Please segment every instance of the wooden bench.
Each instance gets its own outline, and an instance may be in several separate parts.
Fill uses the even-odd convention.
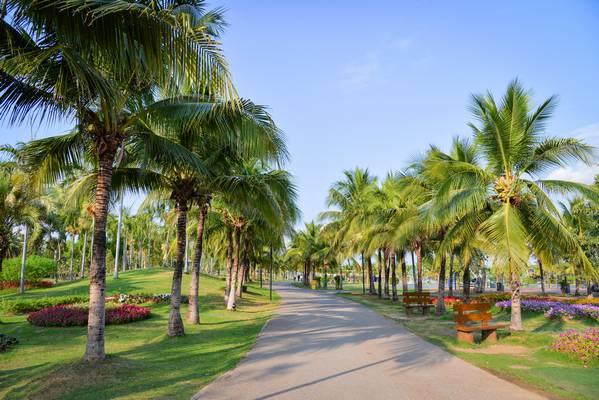
[[[453,307],[455,313],[454,320],[456,324],[457,338],[460,341],[464,341],[470,343],[474,343],[474,332],[481,331],[481,341],[487,340],[491,342],[497,342],[496,330],[507,326],[510,324],[498,323],[493,323],[490,311],[491,306],[490,303],[476,303],[462,304],[456,303]]]
[[[425,315],[429,313],[429,311],[433,306],[433,301],[431,297],[429,292],[407,292],[403,294],[403,304],[407,315],[410,315],[411,309],[416,308],[422,310],[422,314]]]

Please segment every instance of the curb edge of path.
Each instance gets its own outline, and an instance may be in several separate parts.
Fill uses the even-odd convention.
[[[216,378],[203,387],[190,398],[190,400],[197,400],[201,399],[201,393],[208,388],[221,380],[228,378],[242,363],[246,362],[250,354],[254,351],[256,344],[260,338],[264,335],[264,332],[271,321],[276,315],[277,310],[280,306],[277,306],[272,315],[264,324],[254,340],[254,342],[245,354],[233,367]]]

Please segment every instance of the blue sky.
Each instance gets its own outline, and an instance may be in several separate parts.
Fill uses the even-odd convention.
[[[470,135],[466,123],[471,120],[467,108],[470,94],[490,90],[499,96],[510,80],[518,76],[526,87],[532,88],[537,102],[552,94],[559,94],[559,105],[547,131],[552,135],[585,137],[590,143],[599,146],[599,1],[508,1],[494,2],[468,1],[449,2],[443,1],[311,1],[221,0],[209,4],[226,8],[229,27],[221,40],[240,94],[269,107],[277,123],[286,133],[292,158],[288,166],[298,183],[304,220],[313,219],[323,208],[328,187],[347,169],[362,165],[381,177],[390,169],[400,169],[432,142],[446,149],[454,135]],[[3,125],[0,129],[0,141],[5,143],[28,139],[32,132],[30,128],[9,128]],[[553,174],[558,177],[588,181],[596,170],[574,165]],[[50,127],[36,131],[37,137],[58,132],[65,127]]]

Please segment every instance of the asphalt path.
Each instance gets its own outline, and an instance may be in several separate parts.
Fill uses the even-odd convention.
[[[275,315],[264,328],[255,346],[238,366],[213,382],[192,398],[211,400],[228,399],[243,400],[247,399],[348,400],[406,399],[513,400],[537,400],[543,397],[499,378],[456,357],[414,335],[398,324],[357,303],[320,291],[305,290],[278,283],[275,288],[284,301]]]

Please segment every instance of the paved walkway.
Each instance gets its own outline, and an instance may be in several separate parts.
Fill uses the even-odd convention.
[[[266,326],[256,345],[246,358],[233,370],[219,378],[196,395],[193,399],[233,399],[237,400],[252,399],[348,400],[409,399],[535,400],[544,398],[494,376],[455,357],[409,332],[399,325],[358,304],[330,294],[299,289],[284,285],[277,285],[276,289],[283,298],[283,304],[276,315]]]

